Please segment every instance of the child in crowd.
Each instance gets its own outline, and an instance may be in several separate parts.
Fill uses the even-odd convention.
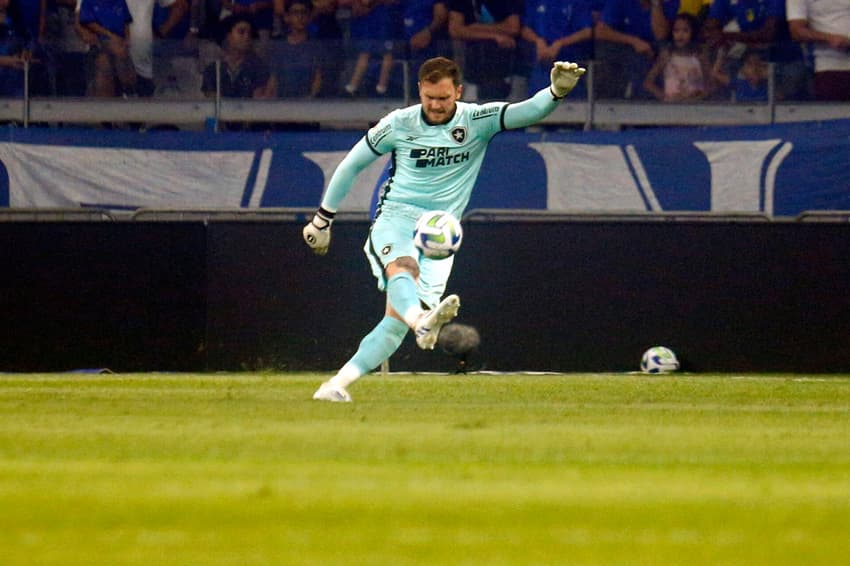
[[[719,84],[731,89],[733,102],[764,102],[768,100],[768,83],[769,67],[762,52],[756,49],[748,49],[741,58],[737,72],[731,73],[727,70],[728,65],[723,50],[719,54],[712,71],[713,78]]]
[[[672,45],[662,50],[646,77],[643,87],[659,100],[667,102],[677,102],[703,100],[711,91],[711,69],[706,52],[697,40],[699,32],[699,22],[694,16],[684,13],[676,16],[672,29]]]
[[[285,34],[282,40],[274,42],[269,60],[274,72],[278,79],[278,96],[282,98],[300,98],[317,96],[322,86],[321,61],[321,48],[312,37],[308,27],[313,9],[312,0],[287,0],[284,9]]]
[[[380,58],[379,74],[374,89],[378,96],[386,96],[394,62],[392,34],[392,13],[389,8],[390,0],[351,0],[352,15],[350,25],[350,33],[352,46],[357,52],[353,71],[344,89],[345,94],[352,96],[360,92],[362,83],[367,73],[372,55]]]

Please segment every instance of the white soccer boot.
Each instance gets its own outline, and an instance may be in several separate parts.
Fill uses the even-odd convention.
[[[415,325],[414,331],[417,344],[421,349],[429,350],[433,350],[436,344],[441,328],[453,319],[457,315],[460,305],[460,301],[458,295],[450,295],[442,300],[436,308],[423,312],[420,316]]]
[[[332,385],[330,382],[324,382],[316,391],[313,396],[314,400],[337,402],[351,402],[352,399],[349,393],[342,387]]]

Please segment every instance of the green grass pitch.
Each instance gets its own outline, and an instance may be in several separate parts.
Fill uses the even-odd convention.
[[[254,374],[0,375],[0,565],[295,565],[592,564],[715,565],[846,564],[850,553],[850,382],[847,376],[779,376],[575,374],[557,375],[370,375],[351,388],[354,404],[329,404],[309,400],[323,375],[258,373]]]

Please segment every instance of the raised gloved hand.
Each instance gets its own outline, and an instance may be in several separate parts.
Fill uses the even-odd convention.
[[[563,98],[574,88],[581,76],[585,73],[586,69],[578,66],[578,64],[564,61],[555,61],[550,72],[550,78],[551,82],[550,89],[555,98]]]
[[[316,255],[325,255],[329,248],[331,237],[331,227],[335,213],[332,213],[320,207],[309,223],[304,227],[302,232],[304,240]]]

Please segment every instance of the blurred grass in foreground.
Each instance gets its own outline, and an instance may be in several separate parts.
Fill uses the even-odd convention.
[[[0,564],[127,564],[149,565],[283,564],[605,564],[840,564],[850,556],[850,386],[847,376],[656,376],[599,374],[466,376],[370,375],[351,388],[354,404],[311,402],[312,392],[326,376],[302,374],[135,374],[103,376],[57,375],[0,375]]]

